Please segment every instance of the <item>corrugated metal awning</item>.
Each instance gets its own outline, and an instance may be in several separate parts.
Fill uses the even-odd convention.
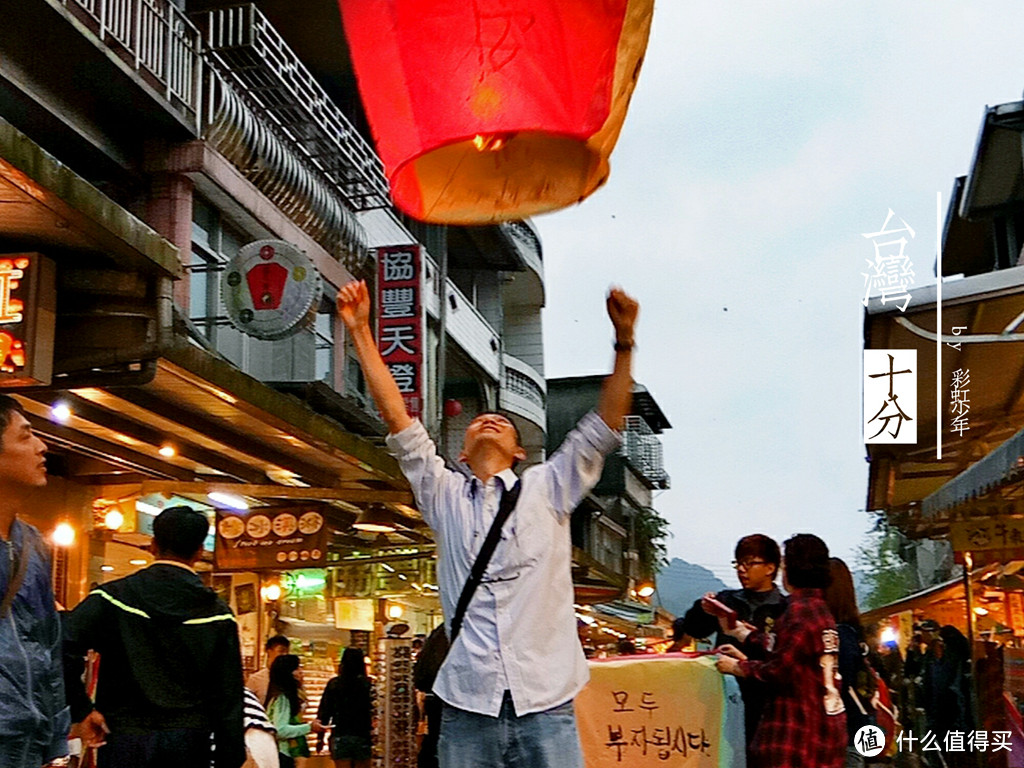
[[[1024,473],[1024,428],[983,458],[923,499],[921,506],[922,514],[926,517],[933,517],[940,513],[949,511],[1007,485],[1019,481]]]

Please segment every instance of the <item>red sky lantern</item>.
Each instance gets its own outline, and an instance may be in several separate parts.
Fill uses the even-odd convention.
[[[618,137],[646,48],[654,0],[339,0],[360,90],[397,207],[416,218],[433,223],[480,224],[521,218],[578,203],[604,183],[609,173],[608,159]]]

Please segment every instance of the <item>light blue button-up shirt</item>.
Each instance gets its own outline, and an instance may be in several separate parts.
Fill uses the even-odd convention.
[[[589,673],[576,630],[571,572],[570,514],[599,479],[605,456],[618,446],[619,436],[595,413],[587,413],[548,461],[524,471],[519,499],[502,532],[502,538],[469,605],[460,632],[436,678],[433,692],[452,706],[479,714],[499,716],[504,691],[509,689],[517,716],[543,711],[571,700],[587,682]],[[461,591],[498,508],[500,497],[498,484],[511,489],[516,477],[510,469],[484,482],[447,468],[420,422],[416,420],[409,428],[388,437],[388,444],[410,483],[422,516],[435,533],[438,549],[438,576],[442,605],[449,627]]]

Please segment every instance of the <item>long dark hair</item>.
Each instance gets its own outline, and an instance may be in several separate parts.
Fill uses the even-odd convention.
[[[289,701],[292,717],[301,712],[301,700],[299,692],[300,686],[293,673],[300,667],[300,658],[294,654],[283,654],[275,659],[270,667],[268,693],[265,703],[267,706],[275,697],[284,696]]]
[[[833,557],[829,560],[831,581],[824,591],[824,599],[837,624],[846,624],[852,626],[862,633],[861,619],[857,604],[853,580],[849,570],[844,561],[839,558]]]
[[[362,686],[367,679],[365,669],[365,656],[362,648],[350,647],[344,650],[338,667],[339,685],[342,691],[351,690],[356,686]]]

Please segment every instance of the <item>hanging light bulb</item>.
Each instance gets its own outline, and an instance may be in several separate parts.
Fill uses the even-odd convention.
[[[108,530],[115,531],[121,528],[124,523],[124,515],[117,507],[113,507],[108,510],[104,516],[104,525]]]
[[[51,539],[56,546],[64,548],[70,547],[74,543],[76,534],[74,529],[69,522],[61,522],[55,528],[51,535]]]

